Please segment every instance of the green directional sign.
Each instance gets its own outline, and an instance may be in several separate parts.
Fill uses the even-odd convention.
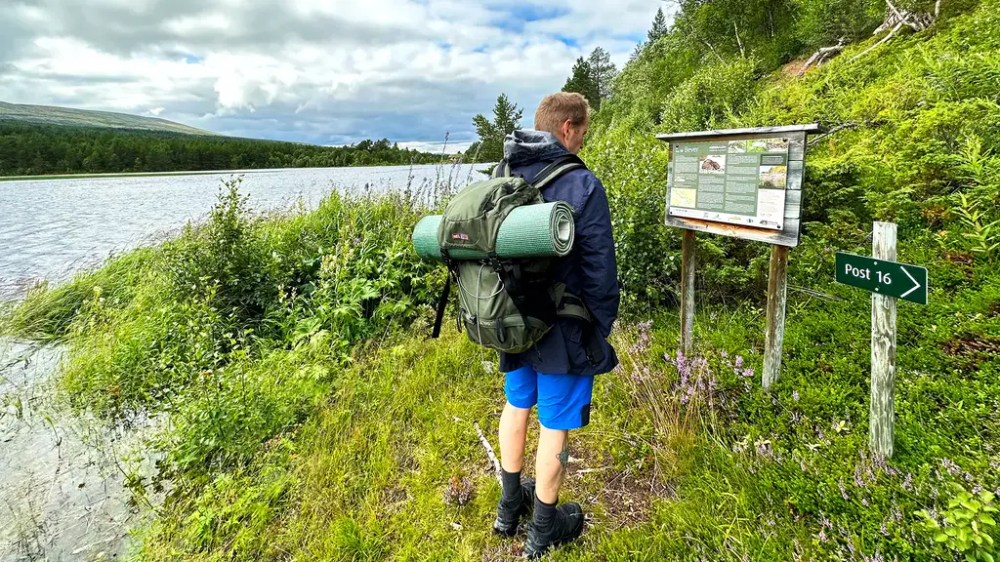
[[[898,298],[924,305],[928,303],[928,273],[927,268],[844,253],[836,253],[836,282],[863,289],[875,293]]]

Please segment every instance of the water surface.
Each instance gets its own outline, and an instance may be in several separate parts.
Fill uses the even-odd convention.
[[[55,282],[66,280],[73,272],[96,265],[113,253],[156,240],[182,227],[187,221],[201,219],[211,209],[223,181],[242,175],[242,189],[258,209],[288,208],[300,199],[311,208],[334,189],[346,192],[359,192],[367,188],[377,191],[389,189],[423,191],[436,184],[459,186],[485,177],[475,171],[486,165],[438,166],[293,169],[147,177],[125,176],[0,182],[0,301],[22,296],[27,288],[43,279]]]

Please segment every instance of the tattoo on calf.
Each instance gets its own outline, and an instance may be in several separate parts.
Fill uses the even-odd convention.
[[[557,456],[564,470],[567,466],[569,461],[570,454],[569,451],[569,447],[568,443],[565,443],[561,452]]]

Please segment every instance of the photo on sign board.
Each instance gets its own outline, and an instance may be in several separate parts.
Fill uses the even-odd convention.
[[[707,155],[700,158],[699,165],[700,173],[705,174],[724,174],[726,165],[726,155]]]
[[[787,184],[787,166],[782,165],[780,166],[760,166],[760,177],[759,188],[766,189],[785,189]]]
[[[748,142],[748,147],[747,151],[753,153],[760,153],[768,151],[768,139],[753,139]]]
[[[736,141],[729,141],[728,146],[728,153],[743,153],[747,152],[747,144],[748,144],[746,140],[740,140]]]
[[[670,206],[676,207],[695,208],[697,199],[697,191],[694,189],[681,189],[675,188],[671,190],[671,197]]]
[[[770,138],[766,140],[767,152],[787,152],[789,145],[787,138]]]

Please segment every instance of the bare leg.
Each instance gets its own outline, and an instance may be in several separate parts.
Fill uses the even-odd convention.
[[[568,463],[569,454],[568,443],[568,430],[553,430],[541,426],[536,462],[536,494],[539,500],[548,504],[553,504],[557,501],[566,463]]]
[[[511,473],[522,471],[527,427],[530,409],[522,409],[507,403],[502,413],[499,426],[499,441],[501,452],[501,465],[504,470]]]

